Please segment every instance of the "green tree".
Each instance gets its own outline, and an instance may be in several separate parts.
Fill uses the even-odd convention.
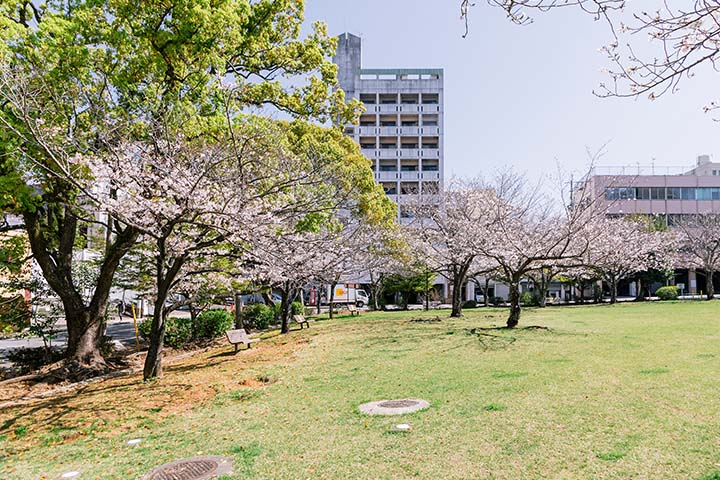
[[[403,309],[407,309],[408,303],[411,298],[414,294],[427,294],[428,289],[434,284],[435,274],[427,269],[420,269],[420,272],[410,272],[393,274],[387,277],[384,283],[384,293],[389,295],[400,294],[400,304]]]
[[[307,38],[299,38],[304,8],[303,0],[174,0],[151,4],[129,0],[51,0],[41,6],[26,0],[9,0],[0,5],[0,153],[0,199],[3,211],[22,216],[34,256],[51,288],[61,298],[69,332],[68,359],[84,366],[102,369],[104,362],[98,348],[102,317],[118,263],[136,242],[141,231],[126,220],[104,214],[81,187],[89,172],[76,161],[77,157],[108,154],[127,141],[149,141],[155,128],[162,126],[169,135],[209,135],[226,125],[227,116],[248,105],[269,108],[306,118],[343,123],[355,117],[359,103],[345,103],[343,92],[336,87],[336,68],[330,60],[336,44],[320,23]],[[86,221],[102,225],[106,233],[101,252],[98,281],[88,303],[75,286],[72,270],[81,223]],[[234,109],[223,108],[221,90],[231,90]],[[301,76],[305,81],[298,87],[289,87],[280,79]],[[185,115],[167,115],[183,111]]]

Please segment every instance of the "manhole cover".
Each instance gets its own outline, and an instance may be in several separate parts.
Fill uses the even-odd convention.
[[[378,406],[384,408],[389,408],[393,409],[411,407],[416,405],[420,402],[413,400],[391,400],[387,401],[379,402]]]
[[[156,468],[144,476],[141,480],[207,480],[218,476],[232,473],[232,461],[227,458],[216,456],[206,456],[204,457],[195,457],[182,459],[168,463]]]
[[[431,405],[426,400],[418,399],[399,399],[395,400],[381,400],[360,405],[359,409],[363,413],[371,415],[397,415],[410,413],[428,408]]]

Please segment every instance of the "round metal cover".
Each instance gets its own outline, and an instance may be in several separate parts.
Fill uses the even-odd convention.
[[[415,400],[390,400],[388,401],[383,401],[377,405],[383,408],[402,408],[411,407],[417,405],[419,402]]]
[[[218,456],[203,456],[201,457],[193,457],[177,460],[160,466],[143,476],[141,480],[208,480],[218,476],[232,473],[232,460]]]
[[[431,405],[425,400],[408,398],[410,399],[382,400],[363,404],[359,406],[360,412],[370,415],[397,415],[410,413],[428,408]]]

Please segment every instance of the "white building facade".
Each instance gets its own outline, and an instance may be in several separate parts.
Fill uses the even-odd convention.
[[[402,206],[410,200],[412,195],[436,195],[443,187],[444,170],[443,139],[443,69],[363,69],[361,63],[361,38],[348,33],[338,36],[338,48],[334,61],[338,66],[338,80],[348,99],[353,98],[360,100],[367,110],[361,115],[359,125],[347,125],[344,132],[361,146],[362,153],[372,161],[376,181],[381,184],[389,197],[399,205],[399,214],[401,218],[409,216]]]

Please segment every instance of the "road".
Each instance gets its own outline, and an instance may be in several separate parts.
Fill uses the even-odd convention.
[[[43,341],[39,336],[19,339],[0,339],[0,368],[7,368],[13,365],[7,359],[10,352],[15,349],[22,348],[26,348],[43,347]],[[135,334],[132,320],[119,321],[116,319],[111,321],[108,325],[106,334],[114,340],[119,341],[129,347],[134,346],[135,342]],[[64,346],[67,342],[67,331],[61,328],[51,343],[55,346]]]

